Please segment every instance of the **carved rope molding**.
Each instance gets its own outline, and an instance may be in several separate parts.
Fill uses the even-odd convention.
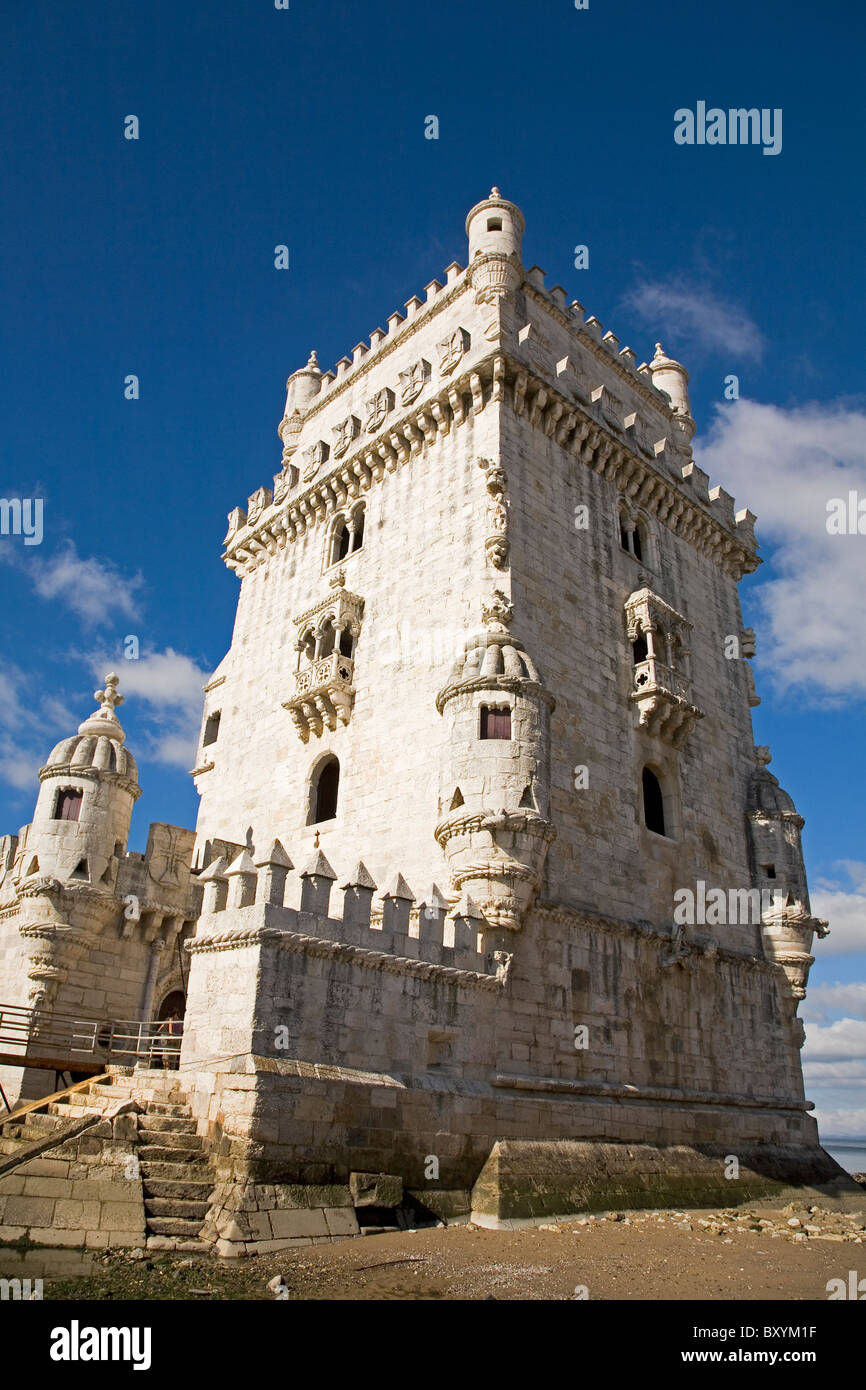
[[[241,949],[251,946],[272,944],[289,953],[332,959],[374,970],[473,989],[497,992],[505,988],[505,982],[498,976],[420,961],[317,937],[270,928],[253,928],[243,931],[231,931],[194,938],[185,944],[185,949],[192,954]]]

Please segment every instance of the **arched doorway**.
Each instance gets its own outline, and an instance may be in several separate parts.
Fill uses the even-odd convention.
[[[185,1011],[185,992],[181,989],[174,989],[162,1000],[157,1016],[158,1021],[173,1019],[183,1019]]]

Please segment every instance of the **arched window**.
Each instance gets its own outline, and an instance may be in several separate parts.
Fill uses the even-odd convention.
[[[365,505],[362,501],[354,510],[350,519],[350,528],[352,533],[351,548],[351,552],[357,551],[361,546],[363,542],[365,523]]]
[[[353,652],[354,640],[350,629],[347,627],[342,630],[340,635],[339,648],[340,654],[347,657],[351,657]]]
[[[642,528],[640,523],[636,523],[632,533],[632,552],[637,560],[642,560],[643,556],[643,549]]]
[[[643,633],[639,632],[632,644],[634,665],[638,665],[648,659],[648,647],[646,639]]]
[[[333,652],[335,644],[335,632],[332,619],[328,618],[323,625],[321,631],[319,654],[319,660],[328,656]]]
[[[340,770],[338,759],[334,756],[329,756],[320,765],[315,775],[311,790],[311,813],[308,823],[314,824],[333,819],[337,811]]]
[[[65,788],[58,791],[53,818],[58,820],[75,821],[79,820],[81,806],[83,801],[83,792],[76,788]]]
[[[341,518],[334,530],[332,544],[331,563],[335,564],[344,559],[349,552],[350,540],[349,529],[345,518]]]
[[[663,796],[661,786],[658,779],[649,767],[644,767],[642,775],[643,807],[644,811],[644,822],[647,828],[662,836],[666,835],[665,825]]]

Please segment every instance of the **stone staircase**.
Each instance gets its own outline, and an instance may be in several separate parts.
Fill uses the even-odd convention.
[[[108,1089],[117,1100],[126,1095],[140,1105],[138,1155],[146,1210],[147,1248],[209,1253],[213,1247],[199,1238],[208,1209],[214,1182],[208,1157],[176,1073],[169,1071],[138,1071],[115,1077]]]
[[[81,1121],[96,1120],[127,1098],[139,1107],[137,1152],[146,1214],[147,1248],[209,1253],[213,1246],[199,1239],[215,1183],[208,1157],[175,1071],[125,1071],[113,1075],[110,1083],[95,1084],[49,1104],[45,1112],[29,1112],[20,1123],[8,1123],[0,1129],[0,1165],[7,1154],[11,1156],[40,1141],[61,1143],[67,1131],[78,1131]]]

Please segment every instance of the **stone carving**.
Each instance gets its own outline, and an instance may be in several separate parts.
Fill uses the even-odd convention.
[[[641,574],[642,587],[630,594],[625,606],[627,636],[630,643],[641,642],[645,653],[634,661],[633,686],[630,698],[638,712],[638,726],[680,748],[703,712],[690,702],[690,654],[686,639],[692,624],[651,590],[647,575]]]
[[[441,374],[448,375],[453,372],[470,346],[470,335],[464,328],[457,328],[448,338],[436,345],[440,353],[439,369]]]
[[[420,395],[431,374],[430,364],[425,359],[420,359],[409,368],[399,374],[401,385],[401,400],[404,405],[411,403]]]
[[[366,412],[365,429],[369,432],[374,432],[379,429],[388,414],[394,407],[395,399],[393,391],[386,387],[380,390],[373,396],[366,401]]]
[[[305,466],[303,472],[303,480],[307,482],[311,481],[321,467],[328,459],[330,450],[328,445],[323,441],[319,441],[304,451]]]
[[[508,539],[507,482],[505,472],[501,467],[493,465],[489,460],[481,459],[478,464],[486,474],[486,485],[490,498],[487,509],[486,518],[487,534],[485,538],[485,553],[490,564],[497,570],[506,569],[509,554]]]
[[[354,440],[360,432],[360,422],[355,416],[351,415],[334,427],[335,442],[334,449],[335,457],[342,457],[348,450]]]

